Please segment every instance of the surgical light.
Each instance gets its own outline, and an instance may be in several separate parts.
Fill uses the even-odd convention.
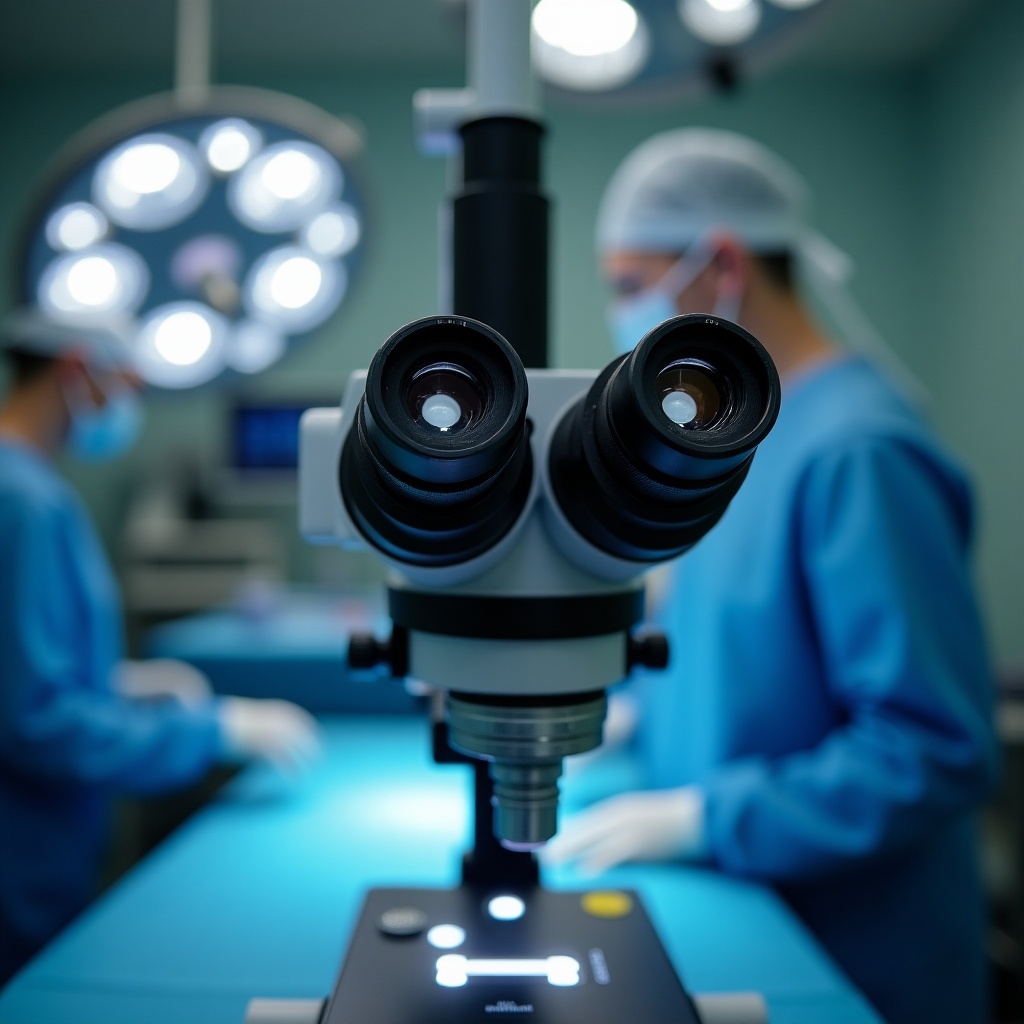
[[[73,139],[55,161],[56,175],[49,176],[22,232],[17,301],[73,323],[119,316],[135,341],[140,376],[155,387],[181,388],[207,383],[225,372],[249,375],[262,372],[282,358],[296,339],[324,323],[340,306],[359,261],[366,230],[360,188],[348,161],[360,151],[362,141],[352,127],[290,96],[234,87],[210,89],[201,100],[182,105],[176,95],[151,97],[114,112]]]
[[[60,208],[51,215],[46,226],[46,238],[54,250],[74,251],[85,248],[103,239],[107,233],[109,225],[107,219],[101,211],[89,202],[76,202]]]
[[[194,146],[183,139],[164,133],[153,133],[139,136],[114,149],[98,166],[93,183],[93,197],[109,218],[119,226],[140,231],[160,230],[179,223],[195,211],[205,196],[210,180]]]
[[[232,118],[216,122],[204,131],[199,140],[200,146],[211,168],[217,173],[225,175],[240,170],[259,149],[262,144],[262,135],[253,125],[242,119]]]
[[[145,379],[165,388],[186,388],[209,381],[224,369],[224,349],[229,330],[226,319],[209,307],[197,302],[176,302],[157,307],[143,321],[136,343],[136,353],[139,369]]]
[[[339,302],[347,285],[344,268],[338,263],[323,260],[297,246],[285,246],[269,252],[254,265],[244,287],[243,301],[250,315],[255,319],[286,330],[308,330],[322,322]]]
[[[168,362],[176,366],[189,366],[198,362],[209,349],[213,338],[213,332],[208,320],[202,313],[191,310],[181,310],[169,314],[160,321],[154,331],[153,340],[154,347]]]
[[[144,262],[133,250],[115,243],[108,243],[57,257],[45,268],[40,279],[38,293],[39,305],[49,314],[63,319],[88,318],[99,316],[122,315],[134,312],[144,299],[150,278]]]
[[[302,240],[307,248],[318,255],[330,257],[342,256],[351,251],[359,242],[361,231],[359,219],[355,211],[345,204],[339,204],[319,214],[303,229]]]
[[[253,230],[268,233],[284,232],[299,229],[324,209],[339,192],[342,182],[341,169],[320,146],[297,141],[287,141],[269,147],[249,163],[230,181],[228,192],[228,202],[236,216]]]
[[[259,373],[277,361],[286,349],[286,341],[282,334],[263,324],[248,320],[240,323],[234,328],[225,356],[227,365],[237,372],[249,375]]]
[[[792,53],[802,39],[810,39],[813,21],[842,0],[539,0],[533,12],[531,50],[535,69],[550,87],[575,93],[604,94],[617,105],[628,100],[644,103],[670,97],[689,98],[701,84],[724,89]],[[431,138],[428,128],[424,130],[424,139]],[[604,97],[597,95],[590,102],[599,102]]]
[[[686,27],[700,40],[716,46],[730,46],[739,44],[751,38],[757,30],[762,14],[759,0],[678,0],[679,15]]]
[[[645,23],[633,6],[624,0],[541,0],[532,14],[532,58],[542,76],[555,84],[581,90],[605,90],[621,85],[637,75],[646,61],[650,50],[650,37]]]
[[[628,44],[638,29],[639,20],[636,10],[624,0],[541,0],[533,14],[533,26],[538,36],[549,45],[558,47],[576,56],[596,56],[620,50]]]

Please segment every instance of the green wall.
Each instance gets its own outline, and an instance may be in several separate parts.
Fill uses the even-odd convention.
[[[600,366],[611,354],[603,317],[606,297],[595,270],[591,239],[603,184],[629,149],[657,130],[688,124],[723,126],[748,133],[778,151],[803,172],[816,196],[816,224],[857,262],[854,291],[875,324],[934,392],[937,423],[980,479],[984,500],[983,577],[1000,659],[1024,657],[1024,639],[1012,629],[1024,608],[1024,576],[1014,500],[1024,498],[1024,473],[1018,453],[1022,411],[1008,368],[1021,366],[1019,333],[1022,293],[1010,276],[1019,265],[1022,140],[1018,129],[1012,150],[1004,140],[1014,122],[1024,124],[1020,0],[1006,0],[1014,36],[993,15],[971,29],[969,41],[932,69],[896,74],[785,70],[760,80],[736,97],[717,97],[686,107],[604,113],[562,108],[551,110],[546,179],[555,201],[554,361],[561,366]],[[414,148],[410,99],[415,87],[460,84],[461,69],[441,68],[330,76],[287,76],[248,82],[297,94],[339,114],[353,115],[366,130],[365,174],[374,215],[368,257],[342,314],[282,364],[245,386],[247,395],[335,395],[347,371],[365,364],[380,342],[401,322],[434,310],[436,290],[436,207],[445,185],[444,165],[419,156]],[[162,80],[93,77],[58,82],[0,80],[0,259],[6,260],[16,216],[45,160],[75,129],[116,104],[164,87]],[[110,541],[115,540],[119,515],[130,486],[140,473],[159,473],[170,451],[191,446],[212,464],[220,457],[227,394],[203,393],[153,398],[146,436],[127,463],[89,471],[69,467]],[[995,382],[1006,401],[998,413],[1006,430],[997,435],[979,416],[960,416]],[[992,369],[960,367],[964,336],[991,360]],[[1014,103],[996,113],[990,100],[1001,79],[1016,89]],[[960,185],[977,180],[978,202],[964,204]],[[964,142],[985,154],[976,164],[963,150]],[[1016,220],[1003,216],[1003,204],[1014,201]],[[998,261],[999,274],[985,272],[989,256]],[[979,254],[972,261],[967,238]]]
[[[947,440],[971,467],[980,495],[979,572],[995,649],[1001,661],[1024,666],[1024,5],[1018,0],[1000,0],[983,11],[935,66],[928,80],[928,146],[922,183],[927,189],[924,254],[926,267],[927,355],[921,367],[933,394],[934,417]]]

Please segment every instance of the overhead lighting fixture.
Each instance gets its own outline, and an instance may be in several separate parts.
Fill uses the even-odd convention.
[[[359,217],[352,208],[344,204],[338,204],[317,215],[303,230],[302,241],[309,250],[321,256],[334,257],[343,256],[352,250],[359,242],[361,233]]]
[[[98,165],[93,181],[93,198],[112,221],[122,227],[142,231],[156,231],[172,226],[187,218],[202,202],[208,186],[208,175],[194,146],[184,139],[164,133],[142,134],[125,142],[109,153]]]
[[[254,321],[247,320],[241,322],[234,328],[225,353],[225,359],[228,366],[237,372],[249,375],[260,373],[279,359],[286,348],[286,341],[284,336],[267,325]]]
[[[306,250],[293,246],[284,246],[265,255],[253,266],[243,291],[246,308],[254,319],[284,330],[308,330],[322,322],[340,300],[347,285],[344,269],[339,264],[322,260]]]
[[[149,284],[149,274],[144,261],[135,251],[123,245],[107,243],[57,257],[44,270],[40,278],[37,297],[40,307],[50,315],[65,320],[91,320],[134,313],[144,300]]]
[[[54,250],[78,251],[101,240],[107,235],[109,227],[107,219],[99,209],[87,202],[74,202],[58,209],[49,218],[46,225],[46,239]]]
[[[266,233],[278,233],[295,230],[306,224],[335,198],[341,189],[342,179],[340,168],[320,146],[295,140],[291,140],[269,147],[247,165],[229,182],[228,203],[239,220],[254,230]]]
[[[209,307],[197,302],[174,302],[155,308],[143,321],[136,341],[136,360],[141,373],[149,381],[163,387],[175,389],[192,387],[211,380],[224,369],[224,348],[228,333],[227,320]]]
[[[801,10],[813,6],[822,0],[769,0],[773,6],[786,10]]]
[[[688,30],[701,41],[717,46],[733,46],[745,42],[754,35],[761,20],[762,11],[759,0],[679,0],[678,6],[679,16]]]
[[[205,130],[200,137],[199,145],[213,171],[225,176],[241,169],[262,146],[262,135],[251,123],[239,118],[229,118],[217,122]]]
[[[114,113],[97,126],[91,126],[58,157],[59,177],[47,183],[23,236],[20,301],[74,324],[118,316],[135,332],[139,374],[157,387],[182,388],[209,382],[223,373],[258,374],[280,360],[295,340],[325,322],[340,306],[360,259],[365,230],[362,196],[348,161],[358,153],[362,142],[351,127],[299,100],[259,90],[225,88],[212,90],[202,104],[183,107],[174,96],[153,97]]]
[[[623,84],[635,77],[644,66],[650,51],[650,36],[646,24],[632,5],[624,0],[540,0],[532,15],[532,53],[535,66],[542,77],[554,84],[581,90],[607,90]]]

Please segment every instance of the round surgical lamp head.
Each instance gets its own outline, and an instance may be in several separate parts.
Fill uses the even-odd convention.
[[[362,146],[354,127],[292,97],[252,89],[216,88],[202,106],[180,107],[172,96],[155,96],[114,112],[80,133],[58,157],[24,227],[17,266],[17,302],[69,323],[89,323],[113,316],[129,319],[140,376],[156,388],[190,388],[230,374],[261,373],[339,310],[360,260],[366,232],[364,200],[353,166]]]
[[[540,0],[532,15],[531,49],[534,63],[542,77],[553,84],[576,90],[605,90],[617,87],[633,79],[645,65],[650,49],[650,33],[644,20],[627,0]]]
[[[842,0],[539,0],[533,15],[532,50],[535,68],[556,98],[586,105],[623,105],[677,100],[713,84],[723,85],[770,66],[799,46],[825,14]]]

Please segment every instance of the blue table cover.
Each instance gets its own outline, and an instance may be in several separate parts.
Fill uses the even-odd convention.
[[[367,887],[375,885],[455,885],[460,856],[468,840],[469,772],[459,766],[439,767],[430,763],[428,725],[418,718],[352,716],[325,722],[326,756],[307,776],[289,782],[267,769],[251,769],[230,786],[218,800],[171,837],[55,940],[0,993],[0,1020],[5,1024],[240,1024],[250,997],[319,997],[329,993]],[[879,1019],[772,891],[709,871],[664,865],[623,867],[603,876],[599,885],[637,888],[681,976],[692,991],[758,990],[766,996],[773,1024],[880,1024]],[[613,755],[566,780],[566,804],[577,805],[633,782],[629,760]],[[589,888],[594,884],[563,869],[545,879],[552,887]]]

